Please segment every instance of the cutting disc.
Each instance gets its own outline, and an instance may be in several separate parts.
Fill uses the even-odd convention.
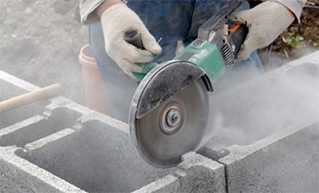
[[[140,117],[137,114],[140,97],[143,97],[143,92],[138,92],[133,99],[134,103],[130,113],[130,128],[131,136],[139,152],[147,162],[156,167],[166,168],[175,166],[182,161],[182,156],[186,153],[193,151],[198,148],[206,132],[206,128],[209,111],[207,90],[201,79],[192,80],[188,85],[157,105],[154,109]],[[156,76],[164,70],[157,70],[150,74],[141,86],[145,88],[147,84],[155,84],[153,80],[155,75]],[[161,79],[154,81],[159,85],[164,85],[158,82],[163,80]],[[163,82],[168,80],[166,78]]]

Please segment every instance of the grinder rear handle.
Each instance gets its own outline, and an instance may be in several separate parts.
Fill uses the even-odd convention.
[[[235,58],[238,58],[238,56],[242,46],[246,39],[249,31],[248,27],[244,24],[239,23],[235,22],[234,26],[231,26],[229,29],[229,33],[228,40],[231,45],[235,47],[233,49]]]

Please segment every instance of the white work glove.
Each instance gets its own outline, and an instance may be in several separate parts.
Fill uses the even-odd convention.
[[[243,45],[242,49],[239,56],[240,59],[248,59],[252,52],[256,51],[258,49],[266,47],[269,45],[282,33],[294,22],[295,16],[284,6],[279,3],[268,1],[259,5],[252,9],[239,12],[236,16],[240,19],[246,23],[249,28],[249,32],[246,40]]]
[[[101,16],[101,22],[103,30],[105,42],[105,49],[107,53],[119,66],[126,74],[132,77],[132,72],[142,72],[142,67],[135,64],[143,64],[151,62],[154,58],[155,55],[159,55],[161,52],[161,48],[155,39],[146,28],[141,20],[138,15],[124,4],[120,3],[112,6],[103,12]],[[143,43],[145,50],[139,49],[133,45],[125,41],[125,33],[129,31],[135,31],[140,34],[141,39]]]

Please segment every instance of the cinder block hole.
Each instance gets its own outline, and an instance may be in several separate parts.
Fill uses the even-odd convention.
[[[92,121],[85,124],[82,130],[57,141],[48,144],[42,148],[24,153],[18,155],[24,158],[59,177],[80,188],[91,193],[120,192],[130,192],[140,188],[167,174],[168,170],[155,169],[144,162],[139,156],[131,143],[128,135],[101,122],[97,121]]]
[[[17,122],[19,122],[42,112],[44,107],[48,104],[48,101],[41,101],[25,106],[1,113],[0,114],[0,129],[4,128]],[[22,94],[26,93],[26,91],[11,84],[5,81],[1,80],[0,81],[0,101],[3,101],[11,98],[12,97],[18,96]]]
[[[81,114],[66,108],[57,108],[52,112],[51,116],[47,119],[42,120],[26,127],[24,127],[9,134],[5,135],[0,138],[0,146],[8,146],[15,145],[21,147],[28,143],[42,138],[56,132],[61,130],[72,126],[80,115]]]

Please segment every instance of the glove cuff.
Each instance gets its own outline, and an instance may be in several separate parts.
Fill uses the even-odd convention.
[[[302,12],[304,5],[305,7],[306,1],[307,0],[270,0],[268,1],[276,2],[281,4],[290,10],[294,15],[297,19],[300,24],[300,19]]]
[[[80,0],[84,2],[80,4],[79,8],[81,23],[86,24],[95,22],[99,21],[99,19],[96,14],[94,14],[96,10],[99,7],[105,2],[109,1],[107,0],[85,0],[87,1],[82,0]],[[125,4],[127,4],[127,0],[120,0]]]
[[[118,4],[113,5],[107,9],[103,11],[104,12],[100,14],[100,16],[101,18],[106,17],[108,16],[106,15],[110,15],[109,14],[114,12],[114,10],[122,9],[124,8],[128,8],[126,4],[122,3]]]

